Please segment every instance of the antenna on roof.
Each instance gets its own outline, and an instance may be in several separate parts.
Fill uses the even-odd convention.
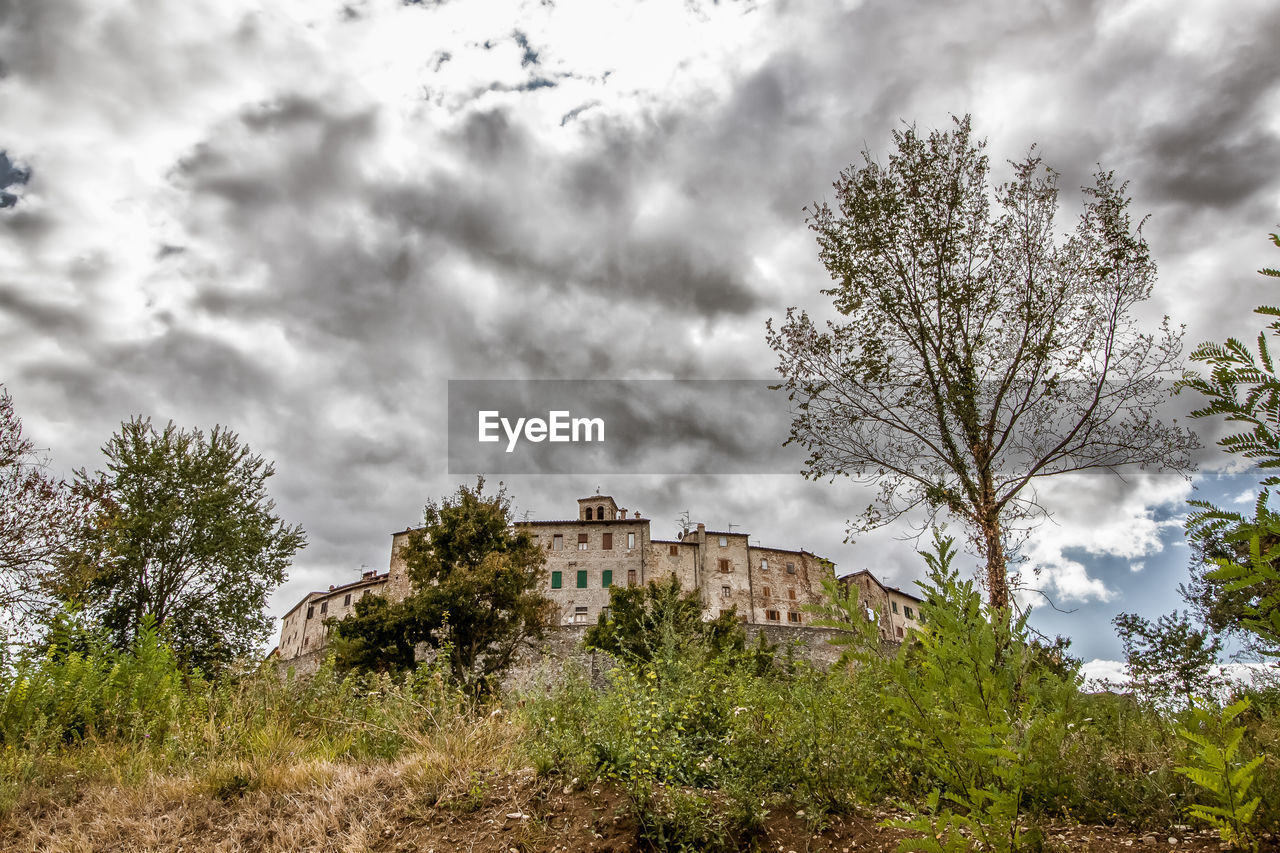
[[[728,529],[727,532],[732,533],[734,528],[742,526],[734,523],[729,523],[727,526]]]
[[[596,495],[600,495],[601,489],[602,488],[598,485],[596,488]]]
[[[527,509],[522,512],[522,521],[526,523],[529,521],[530,516],[534,510],[530,509]]]
[[[677,519],[677,524],[681,525],[681,529],[677,536],[682,539],[688,534],[691,526],[691,514],[689,510],[685,510]]]

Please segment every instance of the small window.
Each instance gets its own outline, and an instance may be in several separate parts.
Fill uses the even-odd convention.
[[[578,570],[577,573],[576,584],[577,588],[585,589],[587,586],[587,570]]]
[[[562,551],[564,548],[564,538],[562,534],[553,535],[553,542],[552,547],[554,551]]]
[[[795,573],[795,566],[794,562],[786,562],[786,572],[793,574]]]
[[[769,609],[771,610],[766,610],[766,620],[773,622],[780,622],[780,611]]]
[[[314,606],[308,606],[306,614],[306,618],[309,619],[313,618],[314,614]]]
[[[320,612],[322,615],[327,613],[328,600],[321,604]]]
[[[627,587],[635,587],[637,583],[637,572],[633,569],[627,570]]]
[[[904,614],[906,618],[910,619],[914,619],[913,609],[909,606],[904,605]]]
[[[796,591],[794,588],[788,588],[788,598],[791,600],[797,600]]]
[[[584,606],[575,607],[573,621],[576,624],[586,623],[587,619],[588,608]]]
[[[351,594],[346,594],[344,598],[344,606],[350,606],[351,602]]]
[[[731,594],[731,587],[726,585],[727,586],[722,586],[722,597],[729,597]]]
[[[612,550],[613,546],[613,536],[611,532],[607,532],[602,535],[602,550]]]
[[[593,520],[592,510],[589,506],[585,510],[585,520]]]
[[[563,584],[562,571],[553,571],[551,574],[551,589],[561,589]]]
[[[731,571],[730,561],[727,559],[719,559],[719,570],[723,573],[727,573]]]
[[[310,641],[310,638],[304,638],[303,642],[303,646],[304,648],[308,646]]]
[[[597,520],[605,520],[605,511],[603,506],[599,506],[597,509]]]
[[[608,588],[612,586],[612,570],[604,570],[602,573],[602,588]]]
[[[578,551],[584,551],[588,550],[588,534],[584,533],[580,533],[578,536]]]
[[[797,612],[788,612],[788,618],[789,622],[799,624],[801,623],[801,614]]]
[[[896,630],[898,638],[904,638],[904,630],[902,626],[898,626]]]
[[[899,607],[897,601],[892,601],[891,606],[892,612],[895,614],[899,613]]]
[[[669,546],[669,556],[678,556],[678,545],[674,544]]]
[[[771,597],[771,590],[769,586],[762,586],[762,596],[768,598],[766,597]]]
[[[728,536],[719,536],[719,547],[727,547],[728,543]]]
[[[767,558],[762,558],[760,562],[760,567],[762,571],[769,571],[769,564]]]
[[[636,534],[633,532],[629,532],[627,535],[627,549],[634,549],[636,542]]]

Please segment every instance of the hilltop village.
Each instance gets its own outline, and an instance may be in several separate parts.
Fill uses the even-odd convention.
[[[517,522],[515,527],[528,529],[548,553],[540,591],[557,605],[556,625],[563,628],[594,624],[602,613],[607,615],[612,585],[638,586],[675,576],[684,589],[698,590],[706,619],[734,609],[745,624],[799,628],[810,618],[802,607],[823,601],[823,579],[835,577],[835,563],[807,551],[755,545],[747,532],[708,530],[700,523],[685,530],[679,539],[652,539],[650,519],[621,507],[611,496],[595,495],[578,499],[575,519]],[[410,593],[410,581],[400,553],[411,530],[393,532],[388,572],[366,571],[359,580],[307,594],[284,616],[276,656],[283,661],[315,656],[327,646],[326,620],[344,618],[362,596],[376,594],[400,601]],[[869,617],[878,623],[883,640],[898,641],[918,623],[920,598],[883,583],[867,569],[838,578],[842,584],[855,586]]]

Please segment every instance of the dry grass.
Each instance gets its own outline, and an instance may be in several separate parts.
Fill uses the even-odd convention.
[[[199,772],[176,776],[154,771],[132,783],[111,772],[67,787],[51,784],[24,791],[0,825],[0,849],[20,851],[278,851],[297,850],[340,851],[416,849],[438,810],[472,814],[497,802],[491,779],[519,776],[514,746],[520,736],[517,726],[502,714],[455,723],[415,736],[413,746],[395,760],[354,762],[296,759],[290,737],[266,735],[247,757],[208,766]],[[407,831],[416,838],[410,847],[403,846]]]

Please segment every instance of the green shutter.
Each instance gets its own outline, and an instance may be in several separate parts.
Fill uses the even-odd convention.
[[[577,588],[587,588],[587,570],[579,570],[577,573]]]
[[[553,571],[551,574],[551,589],[558,589],[562,588],[562,571]]]
[[[602,573],[602,588],[609,588],[612,583],[612,570],[604,570]]]

